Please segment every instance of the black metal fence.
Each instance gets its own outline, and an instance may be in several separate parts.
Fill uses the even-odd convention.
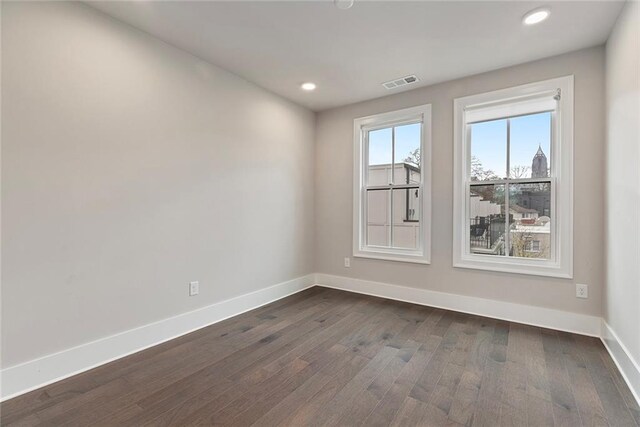
[[[505,223],[505,218],[501,215],[494,216],[470,218],[470,244],[471,248],[482,249],[491,249],[504,237]]]

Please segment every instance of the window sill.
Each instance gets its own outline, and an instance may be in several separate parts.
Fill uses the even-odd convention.
[[[388,253],[384,252],[366,251],[358,251],[353,254],[353,257],[357,258],[374,259],[388,261],[411,263],[428,265],[431,264],[429,258],[422,254],[416,255],[402,254]]]
[[[573,275],[570,269],[566,267],[562,268],[561,266],[549,264],[537,265],[530,263],[520,263],[516,261],[512,262],[501,262],[478,259],[466,259],[458,260],[453,263],[453,267],[507,273],[561,278],[566,279],[572,279]]]

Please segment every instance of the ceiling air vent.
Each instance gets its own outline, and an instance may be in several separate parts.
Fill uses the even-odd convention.
[[[417,82],[419,79],[414,75],[410,75],[401,78],[382,83],[382,84],[385,88],[389,90]]]

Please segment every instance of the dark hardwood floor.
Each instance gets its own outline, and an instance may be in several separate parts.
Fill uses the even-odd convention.
[[[640,409],[599,339],[317,287],[2,403],[1,425],[113,426],[118,425],[235,425],[242,426],[309,425],[396,425],[571,426],[584,425],[639,426]]]

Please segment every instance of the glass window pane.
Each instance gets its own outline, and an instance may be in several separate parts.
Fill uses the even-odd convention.
[[[509,188],[510,238],[510,255],[516,257],[551,259],[551,187],[549,182],[543,183],[510,184]]]
[[[420,159],[421,123],[405,125],[395,127],[395,160],[394,184],[420,183]]]
[[[387,128],[368,132],[368,142],[367,185],[371,186],[388,185],[391,181],[392,145],[392,128]]]
[[[548,177],[551,164],[551,112],[540,113],[512,118],[510,122],[510,178],[516,179],[521,178],[533,178]]]
[[[485,122],[471,124],[471,145],[470,176],[472,181],[481,181],[505,178],[507,166],[506,160],[507,156],[507,119],[502,119]]]
[[[419,245],[420,227],[420,193],[418,188],[413,188],[409,189],[393,189],[393,247],[407,249],[418,249]]]
[[[505,255],[505,209],[504,205],[505,199],[505,185],[501,184],[499,185],[474,185],[470,187],[469,207],[470,221],[470,251],[475,254],[496,255]]]
[[[389,211],[390,195],[390,190],[370,190],[366,192],[367,202],[367,218],[366,241],[368,246],[381,246],[390,247],[389,239],[390,231]]]

